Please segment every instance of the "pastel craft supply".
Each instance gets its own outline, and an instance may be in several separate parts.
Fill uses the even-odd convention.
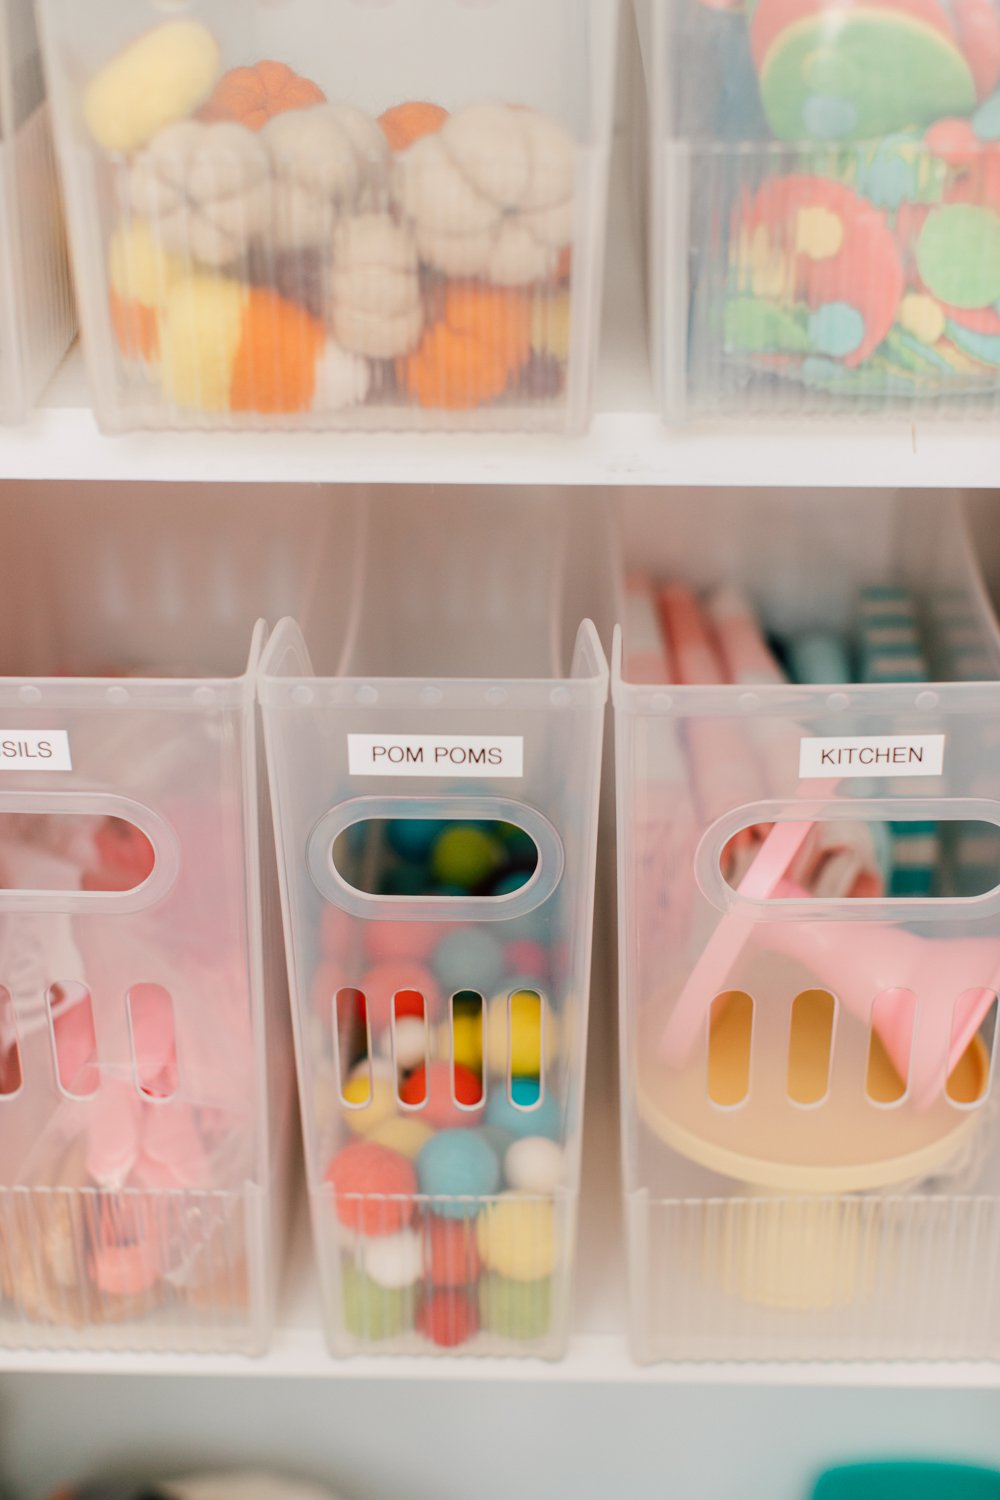
[[[727,583],[717,587],[707,597],[707,610],[713,626],[728,683],[746,686],[761,685],[782,685],[786,679],[760,629],[755,612],[749,600],[735,584]]]
[[[552,1312],[552,1279],[547,1277],[532,1281],[516,1280],[490,1272],[480,1279],[478,1290],[480,1319],[482,1328],[506,1339],[528,1342],[544,1338],[550,1329]]]
[[[551,1066],[558,1052],[557,1022],[551,1008],[537,992],[529,989],[519,989],[510,993],[506,991],[491,998],[487,1007],[485,1054],[490,1075],[500,1077],[539,1077],[543,1069]]]
[[[1000,214],[990,205],[952,203],[936,208],[928,217],[916,245],[916,258],[921,278],[930,292],[945,302],[964,308],[990,308],[1000,297]]]
[[[430,857],[431,874],[439,881],[469,888],[477,886],[494,874],[503,863],[503,851],[496,837],[473,826],[460,824],[445,829],[434,844]]]
[[[400,1289],[412,1286],[422,1278],[424,1266],[424,1255],[421,1234],[410,1226],[394,1234],[368,1238],[362,1242],[360,1252],[361,1265],[368,1278],[378,1286],[387,1289]]]
[[[442,1348],[455,1348],[469,1341],[479,1331],[478,1309],[472,1298],[465,1290],[456,1288],[439,1288],[423,1300],[418,1314],[417,1325],[420,1331],[428,1340]]]
[[[480,1200],[496,1192],[501,1180],[500,1163],[492,1147],[475,1132],[466,1130],[443,1130],[426,1143],[417,1158],[416,1166],[421,1194],[434,1200],[434,1212],[443,1218],[461,1219],[474,1217],[479,1212]]]
[[[663,684],[673,680],[673,671],[668,659],[664,636],[659,623],[656,594],[650,581],[645,575],[631,574],[626,578],[623,630],[623,669],[626,680],[635,683]]]
[[[268,232],[270,243],[279,250],[328,245],[335,231],[343,228],[343,215],[357,208],[365,197],[384,191],[389,165],[389,148],[376,122],[362,111],[350,105],[338,102],[303,111],[279,113],[268,121],[257,138],[270,159],[272,178],[271,216]],[[346,342],[335,328],[340,343]]]
[[[478,1108],[482,1101],[482,1084],[477,1075],[468,1069],[442,1061],[432,1061],[425,1067],[418,1067],[405,1081],[398,1091],[401,1101],[417,1113],[417,1117],[439,1130],[467,1128],[476,1124],[480,1118]]]
[[[442,938],[433,955],[432,966],[443,991],[450,994],[465,989],[489,995],[501,981],[506,969],[504,951],[498,938],[488,931],[472,926],[458,926]],[[491,860],[494,852],[488,851]]]
[[[375,965],[362,976],[359,988],[365,996],[368,1022],[372,1035],[380,1035],[388,1029],[393,1018],[397,1020],[407,1016],[425,1018],[429,1023],[439,1019],[442,1009],[442,999],[439,985],[431,970],[422,963],[394,960]]]
[[[403,151],[424,136],[435,133],[441,129],[448,117],[448,111],[439,105],[423,101],[408,101],[385,110],[379,117],[378,122],[386,137],[392,151]]]
[[[427,1023],[423,1018],[411,1017],[396,1017],[380,1043],[393,1058],[398,1070],[407,1071],[423,1063],[426,1059],[428,1041],[427,1034]]]
[[[566,1163],[562,1146],[556,1142],[541,1136],[529,1136],[513,1142],[504,1156],[503,1167],[504,1180],[508,1188],[536,1194],[554,1193],[566,1180]]]
[[[503,946],[502,955],[505,969],[509,972],[518,974],[534,982],[545,983],[550,971],[549,952],[545,944],[533,939],[526,938],[513,940]]]
[[[445,1022],[441,1030],[441,1041],[442,1051],[451,1051],[454,1062],[476,1074],[481,1074],[483,1059],[483,1018],[481,1013],[467,1014],[456,1012],[453,1016],[450,1027]]]
[[[396,817],[386,821],[384,826],[386,841],[391,849],[402,858],[419,862],[427,859],[436,840],[447,826],[444,821],[416,817],[412,818]],[[433,938],[435,932],[426,924],[414,924],[419,926]],[[373,925],[382,926],[386,924],[380,923]]]
[[[341,1296],[341,1309],[346,1331],[355,1339],[378,1342],[397,1337],[412,1326],[414,1314],[414,1298],[409,1288],[386,1288],[375,1283],[361,1270],[350,1264],[342,1264],[340,1268]]]
[[[530,356],[530,299],[520,292],[454,280],[446,283],[440,305],[440,316],[430,323],[413,353],[396,361],[398,382],[423,407],[451,410],[473,409],[501,398]]]
[[[341,412],[364,403],[372,388],[372,368],[367,360],[342,348],[331,340],[326,340],[316,366],[312,410],[330,413]]]
[[[431,1213],[425,1218],[424,1227],[427,1265],[431,1282],[436,1287],[459,1287],[473,1284],[479,1279],[480,1261],[474,1223],[470,1218],[443,1217],[436,1213]]]
[[[221,50],[211,32],[200,21],[180,19],[163,23],[132,41],[93,76],[83,95],[83,115],[90,133],[99,146],[112,153],[129,153],[143,146],[164,126],[187,117],[208,97],[218,76]]]
[[[417,1175],[411,1162],[400,1153],[367,1141],[358,1141],[342,1147],[327,1168],[325,1179],[331,1188],[338,1220],[346,1228],[370,1236],[394,1234],[411,1222],[414,1211],[413,1198],[417,1191]]]
[[[223,74],[201,112],[201,118],[211,121],[218,120],[232,121],[251,131],[259,131],[274,117],[286,111],[304,110],[325,103],[325,94],[318,86],[280,61],[264,60],[252,66],[234,68]]]
[[[525,1137],[542,1137],[557,1141],[561,1138],[561,1116],[558,1100],[552,1092],[546,1092],[533,1108],[520,1107],[508,1097],[507,1091],[500,1086],[488,1090],[485,1114],[485,1125],[502,1132],[511,1139],[519,1139]],[[520,1080],[514,1080],[512,1085],[517,1084]]]
[[[846,645],[840,635],[827,631],[811,631],[794,635],[786,642],[786,654],[792,679],[798,683],[833,685],[850,683],[852,677]]]
[[[169,253],[147,223],[137,218],[130,218],[117,229],[111,239],[108,254],[108,275],[112,322],[119,349],[128,357],[152,364],[158,360],[160,344],[160,322],[169,290],[184,274],[183,260]]]
[[[560,1260],[554,1207],[548,1200],[506,1191],[485,1208],[477,1220],[477,1238],[480,1257],[485,1268],[516,1282],[535,1282],[553,1274]]]
[[[398,1114],[384,1120],[366,1133],[366,1139],[371,1143],[383,1146],[402,1155],[411,1161],[415,1160],[422,1148],[433,1135],[433,1128],[414,1115],[402,1115]]]

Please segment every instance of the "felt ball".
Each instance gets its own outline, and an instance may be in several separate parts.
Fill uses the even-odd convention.
[[[312,409],[319,412],[338,412],[363,403],[367,398],[371,388],[372,376],[371,366],[367,360],[342,348],[329,338],[324,346],[316,367]]]
[[[524,293],[455,281],[447,284],[442,301],[440,320],[428,327],[414,353],[397,361],[397,379],[422,407],[452,410],[472,409],[499,398],[530,354],[530,300]]]
[[[371,962],[377,965],[404,960],[412,960],[423,963],[430,958],[440,940],[441,928],[437,925],[425,922],[406,922],[374,921],[367,924],[364,932],[365,950]]]
[[[361,1246],[361,1261],[364,1272],[376,1284],[385,1288],[406,1288],[422,1279],[424,1256],[421,1234],[410,1226],[394,1234],[366,1239]]]
[[[570,351],[571,317],[571,297],[568,290],[564,289],[553,293],[538,295],[532,299],[530,341],[533,350],[543,354],[550,354],[563,364],[568,360]]]
[[[165,399],[179,407],[209,413],[229,410],[233,363],[242,340],[244,312],[249,292],[240,282],[205,273],[182,277],[167,292],[161,324],[161,375]]]
[[[499,1188],[501,1177],[499,1160],[491,1147],[478,1133],[467,1130],[444,1130],[432,1138],[422,1149],[415,1162],[421,1194],[434,1199],[434,1212],[444,1218],[462,1219],[474,1217],[479,1211],[479,1199],[490,1196]]]
[[[468,1219],[449,1218],[433,1213],[428,1216],[424,1225],[426,1254],[431,1282],[437,1287],[457,1287],[474,1283],[479,1275],[480,1264],[474,1224]]]
[[[459,926],[442,938],[436,949],[432,960],[434,972],[445,992],[452,993],[465,989],[488,995],[500,982],[505,972],[502,948],[497,938],[483,928],[472,926]]]
[[[367,1141],[356,1141],[342,1148],[327,1168],[325,1179],[333,1191],[338,1219],[343,1226],[369,1236],[395,1234],[412,1220],[414,1209],[413,1196],[417,1190],[417,1177],[412,1163],[400,1153]]]
[[[422,101],[408,101],[383,111],[378,122],[385,134],[392,151],[403,151],[422,137],[439,131],[448,117],[448,111],[438,105]]]
[[[382,1034],[389,1026],[393,1014],[397,1020],[407,1016],[426,1017],[429,1024],[437,1018],[441,1009],[441,993],[433,974],[420,963],[397,960],[376,965],[365,974],[361,986],[366,998],[371,1027],[374,1035]]]
[[[544,1195],[554,1192],[565,1181],[565,1154],[559,1144],[543,1136],[528,1136],[511,1143],[504,1158],[504,1177],[508,1187],[528,1193]]]
[[[401,1101],[418,1111],[417,1117],[439,1130],[467,1128],[477,1123],[480,1116],[471,1108],[481,1103],[483,1090],[479,1078],[468,1069],[441,1060],[416,1069],[406,1080],[400,1090]]]
[[[541,1339],[549,1332],[551,1323],[552,1282],[550,1277],[529,1281],[512,1279],[493,1273],[482,1277],[478,1286],[479,1311],[482,1328],[502,1338],[525,1342]]]
[[[473,1014],[455,1013],[449,1027],[448,1023],[443,1023],[441,1029],[441,1041],[442,1051],[450,1051],[455,1064],[467,1069],[475,1074],[481,1073],[483,1056],[483,1025],[481,1013]]]
[[[515,1076],[539,1077],[543,1059],[547,1067],[551,1064],[557,1052],[557,1028],[555,1016],[546,1001],[534,991],[521,988],[512,994],[502,993],[490,1000],[487,1011],[486,1038],[486,1054],[489,1071],[494,1076],[505,1076],[509,1073]]]
[[[375,1283],[360,1270],[351,1264],[341,1266],[341,1305],[345,1330],[356,1339],[377,1342],[400,1335],[413,1326],[414,1298],[406,1289],[388,1289]]]
[[[393,818],[385,823],[385,836],[390,848],[403,859],[420,862],[427,859],[436,840],[447,826],[444,821],[424,818]]]
[[[385,1120],[366,1135],[366,1139],[373,1143],[384,1146],[402,1155],[411,1161],[415,1159],[424,1145],[433,1135],[433,1128],[414,1115],[396,1115],[390,1119]]]
[[[1000,216],[992,208],[971,204],[947,204],[933,210],[928,216],[917,242],[916,255],[919,272],[928,290],[936,297],[959,308],[987,308],[1000,297]]]
[[[858,310],[844,302],[832,302],[823,305],[810,314],[807,326],[810,345],[818,352],[837,358],[842,358],[854,352],[861,345],[865,330],[864,318]]]
[[[503,959],[507,971],[541,982],[547,978],[549,971],[549,956],[547,947],[543,943],[526,938],[510,940],[503,948]]]
[[[272,117],[284,112],[305,109],[325,102],[326,96],[316,84],[297,74],[285,64],[270,60],[264,60],[253,66],[232,68],[222,76],[201,112],[201,118],[207,121],[233,121],[252,131],[260,131]]]
[[[318,361],[325,347],[324,328],[305,309],[284,299],[270,289],[252,288],[248,294],[231,376],[230,403],[231,410],[271,414],[301,412],[311,408],[316,390]]]
[[[402,1016],[396,1019],[395,1026],[387,1029],[380,1040],[380,1049],[388,1056],[394,1055],[397,1069],[408,1071],[425,1063],[428,1040],[426,1023],[422,1018]]]
[[[945,316],[941,305],[933,298],[927,294],[912,292],[905,295],[900,304],[898,319],[902,327],[922,343],[928,345],[936,344],[945,332]]]
[[[539,1104],[541,1099],[541,1079],[537,1076],[522,1076],[512,1078],[510,1082],[510,1094],[511,1102],[518,1108],[524,1111],[534,1110]]]
[[[449,1348],[457,1347],[471,1339],[478,1330],[478,1312],[476,1304],[466,1292],[456,1289],[438,1289],[422,1303],[417,1320],[418,1329],[428,1339],[440,1347]]]
[[[515,1105],[502,1088],[494,1088],[488,1092],[485,1114],[485,1125],[502,1131],[512,1138],[539,1136],[558,1141],[561,1136],[561,1120],[558,1102],[553,1093],[546,1093],[536,1108],[528,1109]],[[521,1081],[516,1079],[512,1083],[512,1093]]]
[[[503,861],[502,847],[497,839],[484,831],[468,825],[455,825],[444,830],[435,843],[431,852],[430,863],[432,873],[438,881],[472,888],[489,878]]]
[[[477,1221],[477,1243],[483,1265],[505,1277],[520,1282],[534,1282],[551,1275],[559,1262],[554,1209],[550,1202],[514,1193],[504,1193],[494,1202],[484,1208]]]
[[[342,1087],[343,1119],[354,1134],[366,1135],[399,1112],[394,1078],[380,1075],[368,1061],[358,1064]]]
[[[220,49],[214,37],[202,23],[192,20],[174,20],[153,28],[128,45],[95,75],[84,93],[83,116],[94,140],[108,152],[128,153],[146,144],[162,126],[187,117],[210,94],[220,67]]]

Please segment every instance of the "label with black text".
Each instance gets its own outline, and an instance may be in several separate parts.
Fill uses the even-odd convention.
[[[809,738],[800,741],[800,778],[902,777],[939,776],[943,774],[945,735],[892,736]]]
[[[403,776],[449,778],[521,778],[523,774],[523,736],[449,736],[348,734],[349,774],[357,776]]]
[[[22,730],[0,729],[0,770],[67,771],[73,770],[68,732],[63,730]]]

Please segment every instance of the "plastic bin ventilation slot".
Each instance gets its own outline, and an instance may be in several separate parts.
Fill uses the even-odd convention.
[[[42,0],[41,9],[88,362],[98,418],[105,428],[579,429],[589,417],[599,317],[618,0],[389,0],[295,0],[276,9],[268,0],[192,0],[166,14],[155,0],[123,7],[114,0]]]
[[[637,1359],[994,1359],[1000,1351],[1000,1313],[994,1272],[1000,1244],[1000,1173],[992,1048],[1000,963],[1000,915],[994,838],[986,863],[954,824],[1000,823],[1000,640],[969,552],[960,504],[943,495],[845,493],[836,502],[752,492],[703,494],[677,506],[670,531],[652,531],[649,496],[626,504],[625,556],[662,578],[710,585],[733,578],[752,596],[765,627],[782,638],[813,627],[850,632],[861,587],[902,584],[916,603],[935,681],[858,686],[641,686],[622,680],[619,651],[614,666],[617,742],[623,1154],[629,1260],[631,1344]],[[729,839],[742,827],[834,820],[934,824],[949,855],[936,893],[921,899],[823,899],[789,891],[754,899],[727,886],[719,863]],[[940,776],[893,779],[876,768],[868,778],[799,779],[802,741],[944,736]],[[699,804],[699,759],[709,741],[726,766],[758,768],[761,800],[720,793],[710,821]],[[914,1018],[899,1090],[877,1086],[886,1010],[897,1006]],[[969,1037],[962,1026],[971,996],[979,1030]]]
[[[344,548],[337,577],[354,602],[350,632],[341,638],[304,635],[288,620],[276,630],[263,661],[261,691],[279,846],[309,1190],[329,1342],[334,1354],[438,1352],[559,1356],[565,1344],[574,1251],[606,664],[594,628],[573,615],[565,561],[577,544],[560,498],[497,491],[478,496],[475,532],[457,524],[468,497],[418,491],[403,497],[379,496],[359,537],[359,556]],[[447,881],[439,887],[404,859],[373,880],[387,838],[408,851],[428,821],[435,829],[500,830],[534,846],[532,869],[484,892]]]
[[[19,421],[33,405],[70,344],[76,327],[53,145],[31,0],[4,0],[0,7],[0,421]]]
[[[651,305],[656,376],[668,420],[756,413],[783,415],[909,411],[923,418],[937,414],[995,417],[1000,387],[1000,6],[993,0],[971,7],[883,11],[835,0],[792,8],[767,0],[743,10],[714,8],[697,0],[636,0],[649,101]]]
[[[0,795],[0,1341],[7,1346],[260,1353],[268,1344],[284,1224],[294,1076],[266,776],[259,770],[254,676],[266,633],[257,616],[299,606],[323,540],[325,500],[289,496],[286,506],[250,486],[232,494],[158,486],[142,496],[78,486],[69,497],[27,490],[4,505],[3,545],[10,572],[3,605],[3,783]]]

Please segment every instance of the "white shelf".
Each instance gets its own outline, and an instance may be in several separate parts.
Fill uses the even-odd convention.
[[[576,438],[513,434],[417,434],[141,433],[115,437],[101,436],[90,408],[86,375],[79,346],[71,351],[33,418],[21,427],[0,430],[0,479],[122,482],[165,481],[356,483],[661,486],[930,487],[992,488],[998,484],[1000,449],[996,426],[986,422],[948,424],[866,421],[701,426],[686,432],[668,431],[654,410],[634,214],[625,200],[626,171],[621,165],[612,175],[611,231],[595,417],[587,434]]]

